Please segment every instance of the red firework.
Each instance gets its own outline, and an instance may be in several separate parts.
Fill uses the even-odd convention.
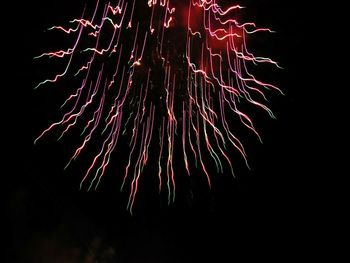
[[[113,152],[123,154],[121,144],[127,142],[128,156],[124,169],[121,189],[128,187],[130,191],[128,209],[132,211],[143,170],[149,163],[156,162],[160,193],[165,187],[168,197],[168,202],[174,201],[176,185],[175,169],[181,171],[180,167],[174,167],[174,152],[182,161],[183,170],[190,176],[193,169],[201,169],[211,188],[211,180],[207,165],[210,159],[215,165],[219,173],[224,171],[223,161],[233,174],[233,169],[229,149],[236,149],[247,163],[246,152],[239,138],[234,134],[226,117],[235,115],[241,124],[261,140],[250,117],[240,109],[243,105],[263,110],[273,117],[271,110],[265,105],[267,92],[271,90],[281,91],[275,86],[257,79],[249,70],[249,66],[267,63],[279,66],[271,59],[254,55],[248,48],[247,37],[262,31],[271,32],[269,28],[259,28],[252,22],[241,22],[238,15],[243,6],[235,5],[221,7],[216,0],[186,0],[181,2],[172,0],[121,0],[104,4],[97,3],[91,14],[85,9],[81,17],[71,20],[68,26],[54,26],[49,30],[58,30],[70,35],[74,35],[75,41],[70,49],[45,53],[37,57],[53,57],[67,60],[64,70],[51,79],[39,83],[36,88],[45,84],[57,82],[64,78],[77,78],[81,83],[61,106],[66,109],[61,119],[51,125],[39,135],[35,142],[54,129],[59,129],[62,137],[80,121],[79,127],[83,127],[80,145],[75,151],[68,164],[77,158],[89,145],[94,138],[101,143],[97,152],[91,159],[91,163],[82,179],[80,187],[87,183],[89,189],[98,186],[105,173]]]

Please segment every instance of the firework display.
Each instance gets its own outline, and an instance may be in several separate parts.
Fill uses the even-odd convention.
[[[221,3],[217,0],[119,0],[103,3],[98,0],[92,9],[85,8],[81,16],[61,26],[53,26],[48,30],[61,32],[74,40],[73,45],[67,49],[43,53],[35,59],[55,58],[66,62],[65,67],[55,75],[37,84],[36,88],[68,79],[79,84],[62,104],[63,117],[50,125],[36,138],[35,143],[54,129],[60,139],[74,129],[79,129],[81,141],[68,162],[67,167],[95,141],[99,142],[97,151],[91,151],[91,161],[82,177],[80,187],[88,190],[97,188],[114,158],[125,158],[125,165],[116,172],[122,179],[121,188],[129,192],[128,210],[132,211],[144,171],[151,163],[155,168],[151,171],[157,179],[159,192],[166,191],[169,203],[175,200],[177,173],[185,173],[190,177],[194,170],[201,171],[210,188],[212,183],[209,165],[216,168],[217,173],[235,173],[231,152],[238,152],[248,167],[246,152],[240,138],[235,132],[231,119],[235,118],[241,127],[261,140],[252,120],[245,109],[261,110],[274,117],[267,105],[267,98],[275,91],[282,93],[279,88],[255,77],[254,68],[268,64],[279,68],[278,63],[267,57],[257,56],[249,47],[249,38],[261,37],[263,32],[273,32],[267,28],[258,27],[254,22],[242,21],[240,13],[244,7],[238,5]]]

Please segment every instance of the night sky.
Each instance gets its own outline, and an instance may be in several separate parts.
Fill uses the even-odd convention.
[[[312,215],[319,205],[313,191],[312,184],[315,171],[312,167],[310,157],[315,150],[314,127],[315,109],[308,103],[315,85],[310,85],[309,72],[309,59],[305,59],[308,47],[305,15],[294,2],[290,4],[275,0],[253,1],[239,1],[249,7],[255,16],[251,19],[269,27],[278,32],[272,35],[267,34],[266,53],[278,61],[284,69],[271,71],[269,77],[285,92],[286,97],[275,93],[269,104],[276,115],[278,120],[273,120],[265,116],[257,121],[264,144],[250,138],[242,140],[247,149],[251,172],[241,163],[236,168],[237,179],[225,174],[215,178],[212,190],[207,189],[204,181],[194,185],[190,192],[180,186],[175,203],[168,206],[166,201],[159,198],[155,186],[148,182],[140,193],[132,217],[126,209],[126,195],[120,192],[112,171],[118,167],[111,166],[105,178],[106,182],[95,192],[79,191],[79,176],[85,171],[76,167],[66,171],[62,170],[70,155],[70,138],[57,142],[51,137],[34,146],[32,141],[50,122],[59,116],[59,100],[54,96],[50,86],[33,91],[34,86],[46,77],[43,73],[50,64],[44,65],[32,58],[48,50],[58,48],[66,40],[57,38],[57,44],[49,37],[55,34],[44,32],[49,26],[63,23],[80,14],[85,1],[26,1],[17,12],[11,12],[19,19],[13,22],[13,28],[18,28],[9,33],[11,40],[12,60],[18,61],[17,66],[9,66],[13,75],[10,89],[15,90],[16,101],[11,106],[14,115],[10,122],[13,130],[10,134],[13,146],[9,152],[11,166],[5,174],[10,184],[6,208],[10,233],[8,262],[64,263],[73,262],[119,262],[123,263],[150,262],[233,262],[241,258],[277,259],[292,258],[298,259],[304,252],[310,251],[309,244],[316,234]]]

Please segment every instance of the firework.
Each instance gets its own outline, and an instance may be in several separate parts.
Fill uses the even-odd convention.
[[[143,170],[151,163],[157,163],[154,173],[159,182],[159,192],[166,190],[169,203],[175,201],[176,171],[182,169],[173,163],[182,163],[183,171],[191,176],[193,169],[200,169],[211,188],[211,181],[207,162],[212,162],[220,174],[226,167],[233,175],[232,153],[233,148],[240,154],[248,166],[246,152],[240,140],[231,128],[229,118],[236,116],[241,125],[261,139],[250,118],[240,107],[253,107],[265,111],[273,118],[273,113],[266,105],[268,92],[274,90],[281,92],[276,86],[257,79],[249,69],[251,65],[272,64],[278,67],[277,63],[269,58],[256,56],[248,49],[247,38],[261,31],[272,32],[269,28],[259,28],[252,22],[243,22],[238,19],[242,5],[221,6],[214,0],[120,0],[113,2],[103,3],[97,2],[93,10],[84,9],[82,16],[71,21],[64,26],[53,26],[49,30],[60,31],[75,39],[71,48],[45,53],[35,58],[49,57],[66,60],[66,67],[53,77],[38,84],[36,88],[65,79],[77,79],[80,83],[63,104],[64,113],[60,120],[52,124],[39,135],[35,142],[54,129],[60,132],[59,139],[76,126],[81,127],[81,142],[68,162],[67,166],[79,156],[95,140],[100,142],[98,151],[91,158],[91,163],[81,181],[80,187],[90,189],[98,187],[114,154],[125,155],[124,149],[128,149],[125,166],[118,171],[122,178],[121,189],[128,188],[130,192],[127,208],[132,211]],[[127,142],[127,148],[120,147]]]

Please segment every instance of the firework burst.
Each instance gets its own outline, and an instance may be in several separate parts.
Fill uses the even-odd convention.
[[[267,28],[259,28],[252,22],[239,21],[239,12],[243,7],[238,5],[220,6],[216,0],[186,0],[182,1],[164,0],[120,0],[106,3],[97,2],[93,10],[85,9],[81,17],[71,20],[66,26],[54,26],[48,29],[60,31],[75,39],[71,48],[44,53],[36,58],[50,57],[67,61],[65,68],[53,77],[39,83],[36,88],[65,79],[77,79],[80,83],[62,105],[64,112],[61,119],[53,123],[38,136],[36,142],[55,128],[60,132],[59,139],[75,127],[81,127],[81,141],[66,166],[70,164],[95,140],[100,141],[99,150],[91,157],[91,161],[81,181],[80,187],[89,189],[98,187],[114,154],[127,156],[125,166],[118,171],[122,178],[121,190],[127,187],[130,191],[127,209],[132,210],[144,168],[151,163],[156,163],[157,168],[154,172],[159,182],[159,192],[166,190],[169,204],[175,200],[176,172],[185,171],[190,177],[193,169],[200,169],[211,188],[211,180],[206,163],[212,162],[220,174],[226,166],[233,175],[232,153],[233,148],[240,154],[248,167],[246,152],[240,140],[229,125],[228,117],[236,116],[240,123],[261,140],[251,118],[240,108],[244,105],[260,109],[275,117],[266,104],[268,92],[274,90],[281,92],[276,86],[257,79],[249,70],[252,64],[272,64],[278,67],[277,63],[269,58],[256,56],[248,49],[247,38],[259,32],[272,32]],[[127,142],[128,153],[121,151],[121,144]],[[174,164],[174,159],[178,164],[181,157],[182,168]]]

